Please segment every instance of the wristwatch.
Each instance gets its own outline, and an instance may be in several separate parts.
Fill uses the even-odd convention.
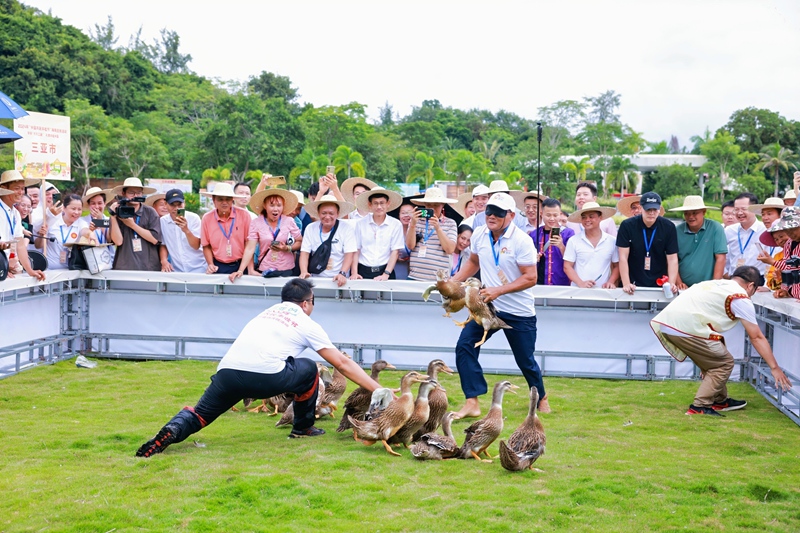
[[[393,272],[392,271],[386,270],[384,270],[384,274],[389,275]]]
[[[341,275],[346,278],[348,276],[344,273],[346,272],[341,271],[337,274],[340,275]]]

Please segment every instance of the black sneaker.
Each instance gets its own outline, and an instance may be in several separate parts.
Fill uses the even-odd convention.
[[[155,454],[160,453],[176,440],[176,431],[170,426],[164,426],[154,438],[149,440],[138,449],[135,456],[148,458]]]
[[[685,414],[688,415],[708,415],[720,417],[726,416],[721,414],[712,408],[708,407],[698,407],[693,404],[691,404]]]
[[[325,431],[322,429],[312,426],[302,430],[292,429],[288,437],[289,438],[297,438],[314,437],[324,435]]]
[[[731,411],[738,410],[744,408],[747,404],[747,402],[743,400],[736,400],[731,398],[727,398],[722,402],[713,404],[712,407],[715,411]]]

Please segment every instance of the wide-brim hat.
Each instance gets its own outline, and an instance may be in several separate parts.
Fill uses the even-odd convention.
[[[796,200],[797,196],[794,190],[793,189],[788,191],[787,191],[784,196],[784,200],[788,199],[795,200]]]
[[[157,201],[162,199],[166,200],[166,195],[163,193],[159,193],[157,194],[153,194],[147,197],[145,201],[145,205],[152,207],[154,207],[154,205]]]
[[[767,246],[773,247],[777,247],[778,245],[774,238],[773,233],[779,231],[784,230],[779,220],[773,223],[771,227],[761,233],[759,237],[759,241],[763,244]]]
[[[15,192],[8,189],[2,188],[0,188],[0,196],[3,196],[16,194]]]
[[[535,191],[511,190],[509,193],[515,201],[517,208],[518,209],[523,212],[525,211],[525,207],[524,203],[526,199],[530,198],[534,198],[538,199],[540,203],[548,197],[544,195]]]
[[[354,197],[353,196],[353,188],[359,185],[363,186],[370,190],[377,186],[376,183],[368,179],[361,177],[352,177],[345,180],[340,187],[340,191],[344,199],[351,204],[357,205]]]
[[[452,207],[455,211],[463,217],[466,217],[466,209],[468,204],[473,201],[473,194],[470,192],[466,192],[459,195],[456,202]]]
[[[4,172],[0,176],[0,185],[2,185],[18,181],[23,181],[25,186],[39,185],[40,181],[39,179],[31,178],[27,178],[23,177],[19,171],[15,170],[9,170]]]
[[[616,207],[617,211],[621,214],[627,218],[631,218],[633,216],[631,208],[633,203],[640,203],[641,195],[634,195],[632,196],[628,196],[619,200]],[[665,211],[663,205],[660,210],[660,216],[665,216]]]
[[[112,189],[112,193],[117,196],[122,195],[125,188],[143,188],[142,194],[149,195],[158,191],[152,187],[145,187],[140,179],[135,177],[129,177],[131,178],[126,178],[123,184]]]
[[[581,210],[577,210],[568,217],[568,221],[575,223],[580,223],[582,213],[593,211],[600,213],[602,220],[612,217],[616,212],[615,208],[601,206],[595,202],[586,202]]]
[[[488,193],[489,194],[500,192],[510,193],[510,191],[507,183],[503,180],[494,180],[490,183]]]
[[[339,209],[339,213],[338,218],[344,218],[355,209],[355,206],[351,203],[339,200],[335,196],[328,194],[326,194],[319,199],[308,203],[305,207],[307,213],[314,219],[319,219],[318,210],[322,204],[336,204]]]
[[[305,198],[302,192],[300,191],[294,190],[290,190],[290,192],[294,194],[297,198],[299,206],[300,205],[306,206]]]
[[[785,206],[778,221],[774,222],[768,231],[777,231],[777,229],[791,229],[800,227],[800,207],[792,206]],[[782,226],[773,230],[777,224]]]
[[[283,215],[288,215],[294,211],[298,204],[298,198],[293,192],[285,189],[271,188],[258,192],[251,197],[249,205],[252,212],[260,215],[264,209],[264,204],[267,198],[271,196],[279,196],[283,198],[284,204]]]
[[[679,212],[706,209],[719,210],[719,208],[711,206],[706,206],[701,196],[694,195],[690,195],[685,197],[683,205],[675,208],[669,209],[670,212]]]
[[[447,197],[442,189],[435,187],[431,187],[426,190],[423,198],[416,199],[412,199],[411,202],[417,205],[424,205],[436,203],[443,204],[454,204],[458,202],[458,200]]]
[[[84,209],[89,209],[88,203],[90,199],[98,195],[103,195],[104,199],[104,202],[108,202],[111,197],[113,197],[111,189],[102,189],[98,187],[91,187],[82,198],[82,201]]]
[[[202,195],[208,197],[212,197],[216,196],[234,198],[244,198],[244,195],[240,195],[235,193],[232,185],[228,183],[224,182],[213,182],[214,184],[213,190],[201,192]]]
[[[748,206],[748,211],[760,216],[763,209],[777,209],[780,213],[786,206],[783,199],[775,197],[767,198],[763,204],[755,204]]]
[[[389,200],[389,204],[386,209],[387,213],[395,209],[399,208],[403,201],[402,195],[394,191],[388,190],[378,186],[374,186],[371,190],[360,195],[356,200],[355,206],[362,211],[369,211],[369,201],[374,195],[381,194],[388,196]]]

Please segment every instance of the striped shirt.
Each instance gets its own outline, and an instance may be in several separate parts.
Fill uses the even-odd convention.
[[[421,236],[410,255],[409,279],[432,281],[436,281],[436,273],[440,268],[449,272],[451,268],[451,256],[443,251],[437,232],[429,222],[426,229],[426,222],[424,218],[417,222],[415,229],[416,233]],[[440,226],[445,234],[451,241],[455,242],[457,238],[457,226],[454,220],[443,216],[440,220]],[[420,257],[420,252],[423,248],[425,250],[424,257]]]

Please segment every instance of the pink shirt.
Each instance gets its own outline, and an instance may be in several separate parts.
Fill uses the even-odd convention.
[[[295,241],[301,239],[301,232],[292,218],[284,215],[280,216],[277,239],[273,238],[275,232],[268,224],[263,214],[259,215],[250,225],[248,240],[253,240],[259,243],[260,258],[256,258],[257,262],[262,256],[263,258],[256,268],[262,272],[270,270],[292,270],[295,265],[295,257],[293,252],[273,251],[270,247],[274,240],[287,245],[290,237]]]
[[[230,263],[242,259],[246,240],[249,233],[251,220],[249,214],[243,209],[233,206],[231,217],[225,221],[220,220],[216,209],[204,215],[201,224],[201,246],[211,246],[212,252],[215,259],[223,263]],[[227,254],[228,243],[231,248],[231,255]],[[227,232],[229,239],[225,236]]]

